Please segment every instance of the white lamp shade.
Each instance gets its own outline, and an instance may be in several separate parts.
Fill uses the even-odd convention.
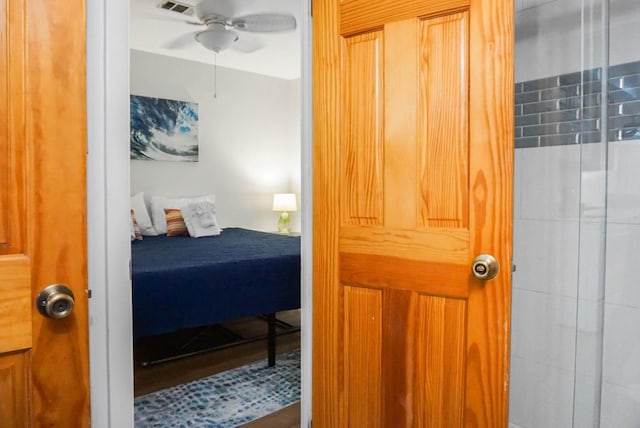
[[[228,48],[238,39],[238,35],[233,31],[222,28],[216,28],[213,24],[208,29],[195,34],[195,39],[208,49],[217,52]]]
[[[273,201],[273,211],[280,211],[289,212],[297,210],[296,199],[295,194],[291,193],[280,193],[274,194]]]

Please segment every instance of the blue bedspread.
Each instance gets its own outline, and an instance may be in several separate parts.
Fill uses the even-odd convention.
[[[171,332],[180,329],[212,324],[235,318],[300,308],[300,238],[254,231],[238,228],[227,228],[219,236],[198,238],[161,236],[153,237],[145,236],[143,240],[132,242],[133,321],[135,338]]]

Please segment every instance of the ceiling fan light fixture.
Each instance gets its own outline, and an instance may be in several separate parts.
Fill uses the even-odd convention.
[[[200,43],[207,49],[217,52],[229,48],[238,38],[238,34],[235,32],[230,30],[219,28],[209,28],[209,29],[196,33],[194,37]]]

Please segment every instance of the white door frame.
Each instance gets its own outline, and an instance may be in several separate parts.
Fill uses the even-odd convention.
[[[87,106],[88,128],[87,177],[88,265],[89,285],[92,295],[89,304],[89,324],[92,428],[133,427],[133,372],[130,261],[129,220],[129,53],[129,0],[87,0]],[[301,427],[309,427],[311,418],[312,270],[312,152],[311,133],[311,17],[309,0],[302,0],[302,21],[300,25],[302,36],[301,113],[302,223],[302,364]]]

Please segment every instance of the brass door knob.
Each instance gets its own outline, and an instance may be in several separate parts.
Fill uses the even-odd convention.
[[[43,316],[54,319],[61,319],[70,315],[73,310],[75,300],[72,290],[67,286],[63,284],[53,284],[44,288],[39,294],[36,299],[36,306],[38,310]]]
[[[478,279],[483,280],[490,280],[496,277],[499,270],[499,264],[497,260],[492,255],[486,254],[481,254],[474,259],[472,266],[472,272],[474,276]]]

